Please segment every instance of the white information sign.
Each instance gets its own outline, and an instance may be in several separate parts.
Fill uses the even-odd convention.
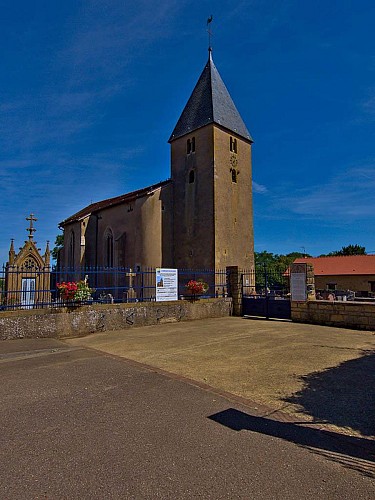
[[[177,269],[156,268],[156,301],[165,301],[178,300],[178,273]]]
[[[290,283],[291,287],[291,297],[292,301],[303,301],[303,302],[307,300],[307,290],[306,275],[307,269],[306,264],[292,264],[291,269]]]

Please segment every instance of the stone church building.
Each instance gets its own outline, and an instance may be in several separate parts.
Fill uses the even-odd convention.
[[[67,267],[92,266],[111,267],[131,267],[139,270],[145,267],[167,267],[193,269],[214,269],[235,265],[243,269],[250,269],[254,266],[251,155],[252,139],[234,103],[213,62],[211,49],[209,58],[185,107],[169,139],[171,150],[171,178],[158,184],[89,205],[60,223],[64,233],[64,245],[60,258],[60,265]]]

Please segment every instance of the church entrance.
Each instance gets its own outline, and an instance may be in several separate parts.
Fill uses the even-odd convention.
[[[35,278],[23,278],[22,281],[21,305],[25,309],[34,307],[33,306],[35,301],[35,294],[36,282]]]
[[[272,318],[279,319],[291,319],[291,306],[289,273],[283,269],[275,268],[270,268],[262,266],[251,272],[242,274],[242,304],[243,316],[259,317],[268,319]]]

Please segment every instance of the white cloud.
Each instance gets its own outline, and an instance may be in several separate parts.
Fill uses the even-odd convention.
[[[186,3],[182,0],[160,0],[158,7],[150,12],[150,1],[140,0],[135,5],[126,6],[121,2],[114,2],[109,9],[100,1],[93,1],[83,9],[73,10],[71,15],[62,26],[61,38],[66,42],[57,52],[52,52],[46,63],[43,76],[38,74],[38,86],[28,85],[27,91],[0,105],[0,147],[4,155],[12,157],[46,147],[50,150],[58,151],[63,144],[75,142],[79,134],[91,128],[101,121],[106,112],[106,103],[124,91],[124,87],[136,84],[131,73],[125,71],[130,62],[145,52],[144,45],[173,33],[173,27],[170,22],[171,17],[177,16]]]
[[[268,190],[265,186],[258,183],[254,181],[253,181],[252,186],[253,188],[253,192],[256,193],[260,194],[264,194],[268,192]]]
[[[278,201],[289,211],[302,217],[335,222],[346,220],[347,222],[362,219],[375,217],[375,161],[374,164],[360,167],[355,167],[345,170],[326,182],[296,191],[289,196],[285,195]]]
[[[299,187],[290,183],[275,187],[271,192],[267,191],[267,197],[257,197],[255,203],[256,218],[271,220],[298,220],[315,221],[326,226],[347,227],[356,223],[366,224],[367,220],[369,224],[375,223],[375,160],[357,167],[353,166],[345,169],[329,179],[322,179],[322,183],[304,187]]]

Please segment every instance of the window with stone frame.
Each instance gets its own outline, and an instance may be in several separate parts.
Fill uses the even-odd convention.
[[[237,154],[237,139],[230,136],[230,152]]]
[[[326,290],[329,291],[335,291],[337,288],[337,283],[336,283],[331,282],[326,284]]]
[[[75,235],[73,229],[70,233],[69,239],[68,256],[68,267],[70,268],[74,268],[75,262]]]
[[[30,256],[24,261],[21,267],[24,269],[30,270],[36,270],[38,266],[35,260],[35,259]]]
[[[104,261],[105,267],[113,267],[114,263],[114,240],[112,230],[108,227],[105,233],[105,257]]]
[[[192,139],[187,139],[186,148],[186,152],[188,155],[195,152],[195,137],[190,138]]]

